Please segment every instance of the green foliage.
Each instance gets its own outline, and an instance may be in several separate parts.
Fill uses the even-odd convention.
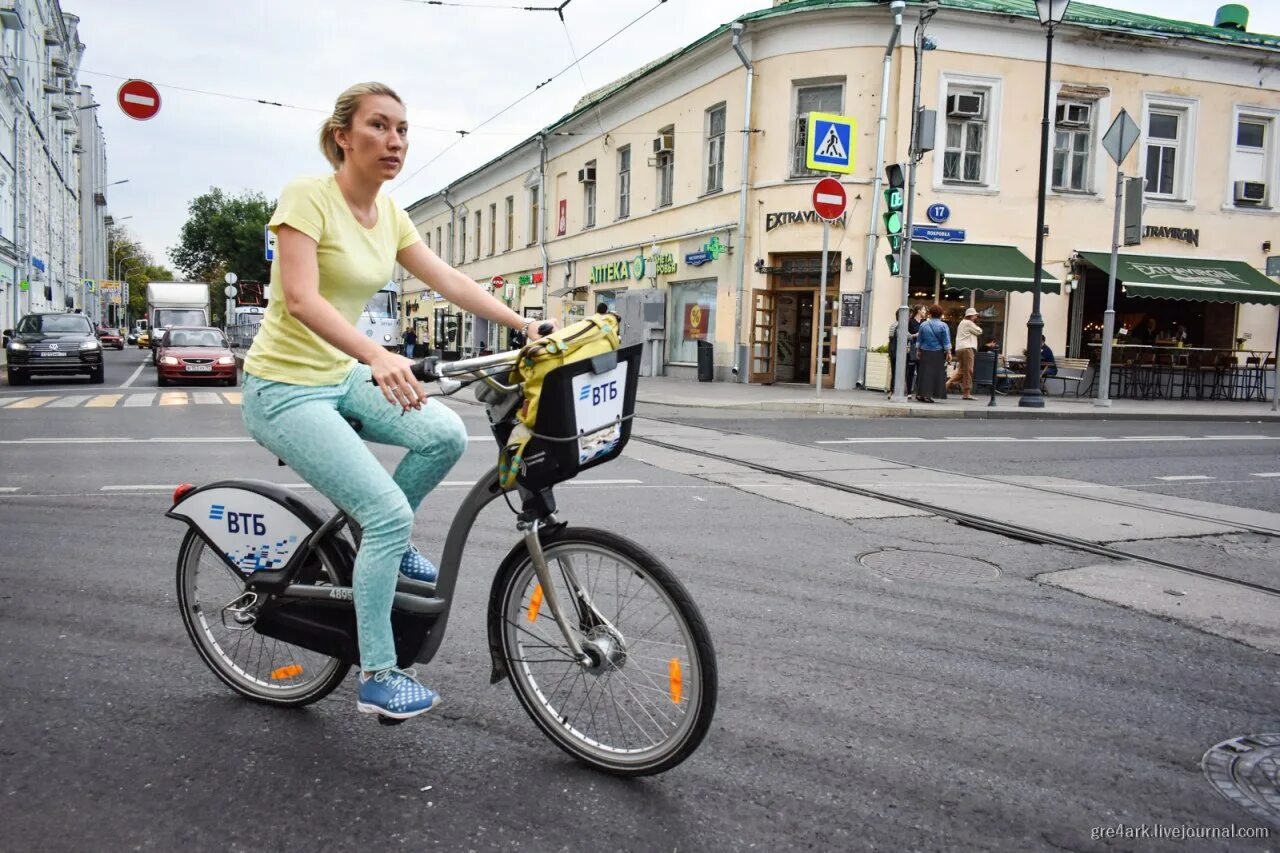
[[[887,354],[889,351],[889,344],[883,344],[878,346],[871,348],[867,351],[875,353],[882,353]]]
[[[145,316],[145,285],[151,281],[175,281],[176,275],[165,266],[156,264],[150,254],[121,227],[113,225],[108,231],[107,276],[114,277],[118,272],[121,280],[128,281],[130,288],[129,303],[127,307],[127,318],[130,322]]]
[[[232,196],[215,187],[190,202],[188,221],[183,225],[179,245],[169,250],[170,259],[190,280],[220,284],[226,272],[235,272],[242,281],[267,281],[271,271],[264,257],[264,228],[274,210],[275,202],[269,201],[260,193],[250,191]]]

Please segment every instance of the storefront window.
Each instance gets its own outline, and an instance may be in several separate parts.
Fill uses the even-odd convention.
[[[694,364],[697,360],[697,342],[701,340],[714,341],[715,325],[716,281],[712,280],[675,284],[670,285],[670,301],[672,308],[668,329],[668,351],[667,360],[672,363],[683,363]]]

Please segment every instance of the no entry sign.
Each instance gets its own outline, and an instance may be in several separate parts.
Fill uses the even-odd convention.
[[[813,193],[813,208],[820,217],[828,221],[833,221],[839,218],[846,210],[847,198],[845,190],[838,180],[831,178],[824,178],[815,185]]]
[[[155,116],[160,108],[161,100],[158,91],[154,85],[144,80],[132,79],[121,85],[118,91],[118,105],[125,114],[137,120],[147,120]]]

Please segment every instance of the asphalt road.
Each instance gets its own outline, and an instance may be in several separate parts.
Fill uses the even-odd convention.
[[[161,406],[159,396],[148,406],[0,409],[0,818],[4,850],[282,850],[411,848],[565,850],[1133,849],[1132,842],[1091,841],[1091,828],[1125,823],[1254,828],[1260,825],[1208,787],[1197,764],[1206,749],[1232,736],[1280,730],[1275,655],[1036,583],[1036,574],[1091,563],[1080,554],[1017,542],[923,518],[849,522],[624,459],[587,473],[559,493],[565,518],[625,533],[655,551],[683,578],[708,620],[721,667],[719,712],[706,742],[687,763],[660,777],[622,782],[576,766],[540,735],[504,684],[489,685],[483,610],[493,569],[516,539],[507,509],[491,506],[474,530],[443,651],[423,675],[446,699],[429,717],[391,730],[355,713],[352,683],[308,709],[289,712],[255,706],[231,694],[205,669],[185,636],[173,597],[173,568],[182,528],[164,517],[173,483],[239,476],[298,482],[245,437],[233,402]],[[862,568],[856,556],[885,547],[988,559],[1001,573],[985,584],[890,580]],[[418,515],[415,540],[434,555],[464,486],[494,462],[479,409],[458,405],[476,442]],[[750,429],[777,429],[791,442],[864,435],[866,423],[749,419]],[[108,353],[108,382],[83,393],[108,393],[134,375],[138,353]],[[1197,841],[1195,849],[1266,849],[1271,844]],[[155,389],[149,366],[121,394]]]

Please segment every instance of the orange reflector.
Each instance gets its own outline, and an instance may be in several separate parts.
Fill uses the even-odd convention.
[[[184,483],[177,486],[173,494],[173,503],[176,504],[189,493],[195,489],[195,485],[188,483]]]
[[[677,658],[672,658],[669,662],[668,672],[670,693],[673,703],[679,705],[682,700],[682,671],[680,663]]]
[[[532,594],[528,610],[528,619],[531,623],[537,620],[543,597],[542,589],[540,583],[536,585]]]
[[[304,670],[301,665],[294,664],[278,668],[270,673],[271,680],[283,680],[295,677],[302,674]]]

